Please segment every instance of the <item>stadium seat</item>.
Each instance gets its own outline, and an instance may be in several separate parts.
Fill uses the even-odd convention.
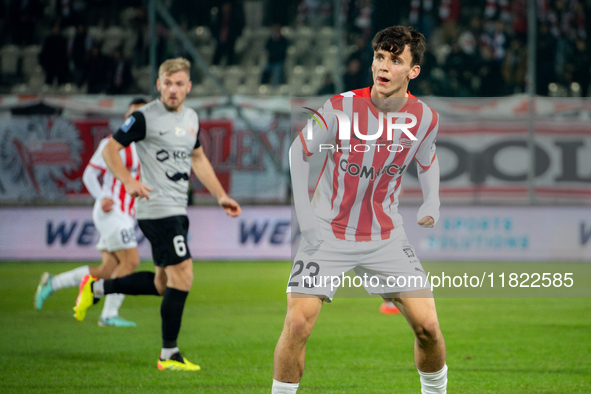
[[[18,69],[19,62],[21,55],[21,50],[18,46],[14,45],[8,45],[0,49],[0,72],[4,81],[5,78],[15,78],[17,75],[19,70]]]
[[[27,84],[28,90],[32,93],[40,93],[42,90],[45,83],[45,75],[41,67],[37,66],[35,70],[30,74],[29,79]]]
[[[38,56],[41,50],[41,46],[37,45],[26,46],[22,51],[22,67],[23,75],[27,78],[31,76],[36,70],[39,66]]]
[[[102,51],[104,55],[111,55],[115,48],[123,44],[127,36],[125,31],[120,27],[116,26],[112,26],[104,31]]]
[[[95,42],[100,42],[103,40],[104,36],[104,30],[101,28],[97,26],[90,26],[88,29],[88,36],[93,38]]]

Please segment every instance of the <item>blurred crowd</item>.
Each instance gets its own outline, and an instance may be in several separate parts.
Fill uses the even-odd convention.
[[[246,34],[252,41],[260,29],[268,29],[261,46],[266,53],[259,73],[252,73],[260,84],[275,86],[285,85],[294,76],[293,67],[298,64],[289,61],[290,47],[299,45],[295,41],[298,29],[310,29],[313,34],[323,27],[334,26],[337,15],[344,23],[344,52],[340,54],[341,67],[330,67],[335,63],[318,61],[326,67],[314,93],[327,94],[336,93],[335,73],[342,68],[344,90],[354,89],[371,84],[370,66],[372,60],[371,39],[377,30],[396,24],[412,25],[427,38],[428,48],[422,64],[421,77],[411,83],[410,88],[415,95],[462,96],[500,96],[525,92],[528,82],[527,18],[528,0],[412,0],[393,2],[389,0],[341,0],[342,10],[334,10],[334,0],[287,0],[279,2],[270,0],[199,1],[161,0],[184,32],[208,31],[212,50],[208,63],[214,67],[249,66],[243,59]],[[138,93],[145,89],[138,80],[149,61],[149,29],[145,0],[0,0],[0,62],[3,66],[0,82],[3,88],[32,77],[23,75],[24,63],[15,74],[5,72],[15,48],[37,48],[36,59],[43,72],[43,83],[50,86],[72,84],[81,92],[115,94]],[[537,20],[536,93],[542,95],[562,95],[587,96],[591,81],[589,39],[591,0],[537,0]],[[157,63],[174,56],[191,57],[178,38],[159,20],[156,25]]]

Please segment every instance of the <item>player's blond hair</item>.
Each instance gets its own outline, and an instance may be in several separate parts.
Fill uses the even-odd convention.
[[[187,59],[180,57],[176,58],[167,60],[162,63],[159,68],[158,75],[160,77],[164,75],[170,75],[179,71],[184,71],[190,76],[191,63]]]

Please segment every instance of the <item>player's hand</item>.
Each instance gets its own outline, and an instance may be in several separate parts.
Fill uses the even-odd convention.
[[[101,208],[104,212],[108,212],[112,211],[114,205],[114,201],[109,197],[103,197],[101,200]]]
[[[235,217],[239,216],[241,212],[241,208],[239,204],[234,200],[227,196],[223,196],[225,197],[221,197],[218,201],[218,204],[223,208],[227,215],[232,216],[230,217]]]
[[[131,197],[136,198],[144,198],[149,199],[149,194],[147,193],[152,191],[152,189],[137,180],[133,179],[132,180],[124,184],[126,191]]]
[[[434,225],[434,218],[430,216],[426,216],[417,222],[421,227],[428,228],[432,228]]]

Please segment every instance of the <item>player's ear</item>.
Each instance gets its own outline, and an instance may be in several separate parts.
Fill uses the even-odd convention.
[[[187,87],[187,93],[191,91],[192,87],[192,81],[189,80]]]
[[[159,77],[156,82],[156,86],[158,91],[160,92],[161,90],[161,83]]]
[[[420,66],[418,65],[413,65],[409,74],[409,79],[415,79],[420,73]]]

